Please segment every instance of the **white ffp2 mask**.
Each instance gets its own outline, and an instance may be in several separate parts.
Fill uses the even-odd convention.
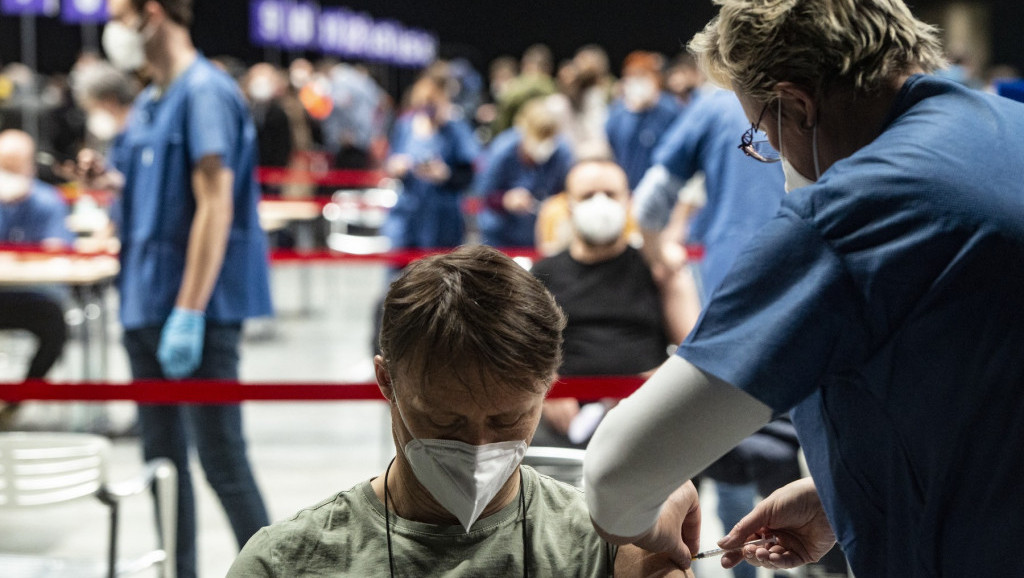
[[[508,480],[525,456],[527,445],[523,440],[474,445],[454,440],[422,439],[413,438],[404,448],[406,458],[417,480],[428,490],[435,500],[458,519],[467,533],[483,511]]]
[[[0,203],[12,203],[18,201],[27,196],[31,188],[32,180],[28,177],[0,169]]]
[[[144,38],[141,32],[116,21],[110,21],[105,25],[101,40],[104,52],[112,65],[122,71],[131,72],[142,68],[145,61],[144,46]]]
[[[593,245],[606,245],[615,241],[622,235],[627,219],[626,210],[622,204],[612,199],[606,193],[600,192],[586,200],[575,204],[572,209],[572,222],[580,236],[587,242]]]
[[[803,175],[784,157],[780,157],[785,178],[785,192],[789,193],[794,190],[814,184],[815,181],[809,179]]]

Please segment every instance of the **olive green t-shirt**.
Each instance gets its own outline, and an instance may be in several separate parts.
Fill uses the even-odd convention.
[[[360,577],[389,576],[389,564],[384,507],[371,488],[370,481],[365,481],[285,520],[262,529],[249,540],[228,572],[229,577],[355,576]],[[392,556],[396,577],[436,576],[453,577],[522,576],[524,560],[520,500],[518,496],[508,506],[490,516],[477,520],[468,534],[461,525],[443,526],[405,520],[391,513]],[[528,466],[523,466],[530,576],[609,577],[616,552],[594,532],[581,490],[540,474]]]

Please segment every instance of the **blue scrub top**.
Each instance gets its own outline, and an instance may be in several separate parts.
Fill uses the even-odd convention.
[[[59,239],[69,244],[73,242],[75,236],[67,229],[65,221],[68,214],[68,207],[58,190],[40,180],[33,180],[29,193],[24,199],[11,203],[0,203],[0,242],[26,244],[37,244],[48,239]]]
[[[913,76],[905,83],[881,135],[851,156],[830,166],[816,184],[795,191],[785,199],[779,212],[742,253],[678,354],[697,366],[742,389],[779,412],[790,410],[825,509],[856,575],[906,577],[1019,575],[1015,555],[1024,526],[1024,305],[1024,105],[929,76]]]
[[[687,242],[704,246],[705,256],[698,264],[702,301],[706,302],[732,266],[737,256],[759,228],[769,221],[776,212],[785,193],[785,179],[780,164],[760,163],[744,155],[738,148],[740,137],[751,126],[736,95],[732,91],[717,90],[703,95],[686,109],[685,113],[673,124],[654,153],[654,162],[665,167],[673,176],[684,182],[700,171],[704,172],[707,197],[706,204],[691,220]],[[677,191],[664,191],[670,198],[670,207],[675,204]]]
[[[126,329],[162,325],[172,309],[182,282],[187,245],[195,207],[191,178],[196,163],[203,157],[216,154],[233,173],[233,216],[224,262],[206,310],[207,320],[217,323],[236,323],[250,317],[271,315],[272,311],[269,291],[266,237],[258,222],[259,189],[254,173],[257,156],[255,128],[239,89],[232,79],[201,56],[162,93],[153,85],[144,90],[133,105],[126,131],[111,154],[112,162],[127,177],[122,201],[121,300],[121,321]]]
[[[420,179],[411,171],[402,179],[403,189],[395,207],[390,212],[381,232],[390,239],[392,248],[449,248],[461,244],[465,229],[460,203],[460,195],[466,191],[466,185],[458,186],[451,181],[438,184]],[[473,165],[480,153],[479,144],[469,124],[463,119],[453,119],[443,124],[431,135],[424,137],[417,136],[412,129],[413,114],[406,114],[399,118],[392,132],[390,144],[392,155],[400,154],[409,156],[414,164],[439,159],[450,167]]]
[[[639,112],[628,109],[621,100],[615,102],[610,109],[605,128],[607,137],[616,161],[626,172],[631,190],[635,187],[646,171],[653,164],[653,153],[661,138],[683,111],[683,107],[673,96],[663,93],[652,108]]]
[[[499,134],[490,144],[485,166],[479,175],[474,188],[477,193],[489,199],[478,217],[478,224],[487,244],[500,247],[534,247],[536,214],[518,215],[510,214],[500,207],[500,196],[509,190],[519,187],[529,190],[539,202],[563,191],[566,177],[574,162],[573,155],[567,143],[559,137],[556,150],[544,164],[536,165],[519,153],[522,136],[518,128],[513,127]]]

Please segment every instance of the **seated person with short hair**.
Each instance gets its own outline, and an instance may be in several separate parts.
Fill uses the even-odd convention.
[[[600,158],[584,159],[572,167],[566,179],[567,210],[572,234],[567,250],[535,263],[532,272],[553,295],[568,318],[564,337],[564,359],[558,371],[560,376],[638,375],[653,371],[669,357],[671,344],[679,344],[696,320],[699,307],[696,298],[696,289],[688,270],[680,270],[668,281],[659,284],[641,252],[630,245],[626,231],[630,201],[630,191],[626,173],[614,160]],[[557,399],[546,402],[535,440],[538,445],[584,448],[610,404],[595,398],[580,403],[573,399]]]
[[[384,473],[256,533],[241,551],[228,576],[589,576],[686,575],[665,558],[631,547],[614,548],[600,538],[593,528],[580,490],[520,465],[538,422],[542,405],[559,364],[564,316],[544,287],[528,272],[502,253],[479,245],[424,259],[411,264],[391,286],[384,303],[380,337],[381,354],[374,358],[377,382],[390,405],[396,456]]]
[[[36,143],[29,134],[20,130],[9,129],[0,132],[0,244],[24,245],[57,250],[70,246],[73,236],[66,226],[67,206],[57,189],[36,178]],[[0,330],[17,329],[28,331],[37,337],[39,345],[28,367],[26,378],[43,378],[61,355],[66,338],[62,291],[53,287],[35,286],[0,290]]]

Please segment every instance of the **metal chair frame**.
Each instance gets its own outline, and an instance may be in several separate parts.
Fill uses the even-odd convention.
[[[111,578],[131,574],[158,565],[163,578],[176,578],[174,556],[176,530],[177,474],[172,461],[162,458],[147,462],[138,474],[128,479],[111,482],[107,480],[110,446],[109,439],[92,434],[78,433],[11,432],[0,434],[0,511],[58,505],[86,498],[95,498],[108,507],[110,512],[109,533],[104,576]],[[155,490],[158,524],[157,548],[132,559],[120,560],[118,553],[119,513],[124,499],[141,494],[151,488]],[[16,565],[27,568],[33,560],[39,563],[32,570],[38,573],[45,565],[47,558],[32,558],[20,555],[0,555],[0,567]],[[75,566],[72,576],[81,576],[85,569]],[[70,562],[60,567],[69,567]]]

